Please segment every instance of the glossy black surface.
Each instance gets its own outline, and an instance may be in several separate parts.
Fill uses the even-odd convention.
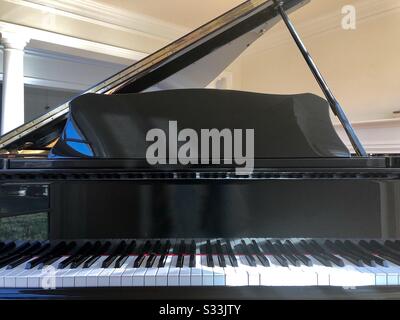
[[[51,184],[51,218],[50,234],[52,238],[104,238],[127,237],[131,238],[184,237],[254,237],[265,235],[276,237],[364,237],[399,236],[398,213],[400,194],[400,184],[399,180],[389,181],[348,179],[349,180],[327,180],[323,179],[307,180],[222,180],[168,180],[104,181],[100,183],[93,181],[79,181],[55,182]]]
[[[360,287],[352,289],[345,289],[341,287],[199,287],[195,288],[191,287],[164,287],[154,288],[150,287],[136,288],[70,288],[49,290],[39,289],[0,289],[0,298],[7,299],[71,299],[75,300],[86,299],[115,299],[119,300],[124,299],[153,300],[195,300],[200,299],[212,300],[216,299],[233,300],[263,300],[267,299],[276,300],[299,300],[308,299],[319,300],[334,299],[359,300],[363,299],[367,300],[376,299],[382,300],[391,299],[396,300],[400,299],[400,286],[386,287]]]
[[[44,184],[19,184],[5,183],[0,185],[0,217],[19,215],[37,212],[47,212],[49,208],[48,185]]]

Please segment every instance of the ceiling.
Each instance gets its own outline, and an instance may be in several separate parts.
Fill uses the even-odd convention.
[[[138,14],[146,15],[156,19],[175,24],[192,29],[205,23],[219,15],[244,2],[243,0],[162,0],[150,0],[146,1],[142,0],[96,0],[96,2]]]
[[[151,0],[146,1],[140,0],[95,0],[96,2],[128,12],[145,15],[162,21],[192,29],[201,25],[233,8],[238,5],[246,1],[243,0]],[[311,0],[309,4],[295,13],[294,18],[301,21],[305,21],[318,18],[327,14],[333,11],[340,11],[344,4],[363,2],[359,0]]]

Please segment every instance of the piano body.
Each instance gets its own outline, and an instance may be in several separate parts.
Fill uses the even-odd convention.
[[[0,137],[0,220],[1,226],[0,259],[0,296],[8,298],[136,298],[374,298],[400,297],[400,158],[392,156],[367,156],[347,120],[298,36],[286,13],[304,5],[308,1],[292,0],[278,1],[253,0],[246,2],[92,88],[82,95],[33,121]],[[285,22],[326,96],[326,100],[311,94],[283,95],[204,89],[236,56],[282,18]],[[168,130],[170,121],[176,121],[178,129],[191,128],[199,133],[204,129],[254,129],[254,171],[246,172],[221,157],[218,164],[201,162],[188,164],[171,163],[151,165],[146,161],[146,133],[154,127]],[[358,155],[351,155],[334,131],[329,115],[329,107],[338,115]]]

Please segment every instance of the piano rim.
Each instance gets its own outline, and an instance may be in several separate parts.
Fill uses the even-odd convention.
[[[143,159],[32,159],[0,159],[0,181],[25,180],[34,182],[41,181],[80,180],[191,180],[196,179],[227,180],[232,179],[236,180],[277,179],[361,179],[384,180],[400,180],[400,157],[372,157],[358,158],[319,158],[255,159],[253,173],[240,173],[240,168],[232,165],[194,165],[190,166],[174,165],[160,165],[154,166],[150,165]]]

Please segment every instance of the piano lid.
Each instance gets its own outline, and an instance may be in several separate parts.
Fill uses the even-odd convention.
[[[213,80],[252,43],[280,20],[272,0],[249,0],[227,12],[179,39],[87,90],[83,93],[101,93],[105,94],[122,93],[128,93],[183,88],[202,88],[206,86]],[[68,115],[70,100],[55,109],[7,133],[0,138],[0,149],[12,150],[26,148],[42,148],[59,137]],[[310,1],[308,0],[282,0],[285,10],[291,11]]]

